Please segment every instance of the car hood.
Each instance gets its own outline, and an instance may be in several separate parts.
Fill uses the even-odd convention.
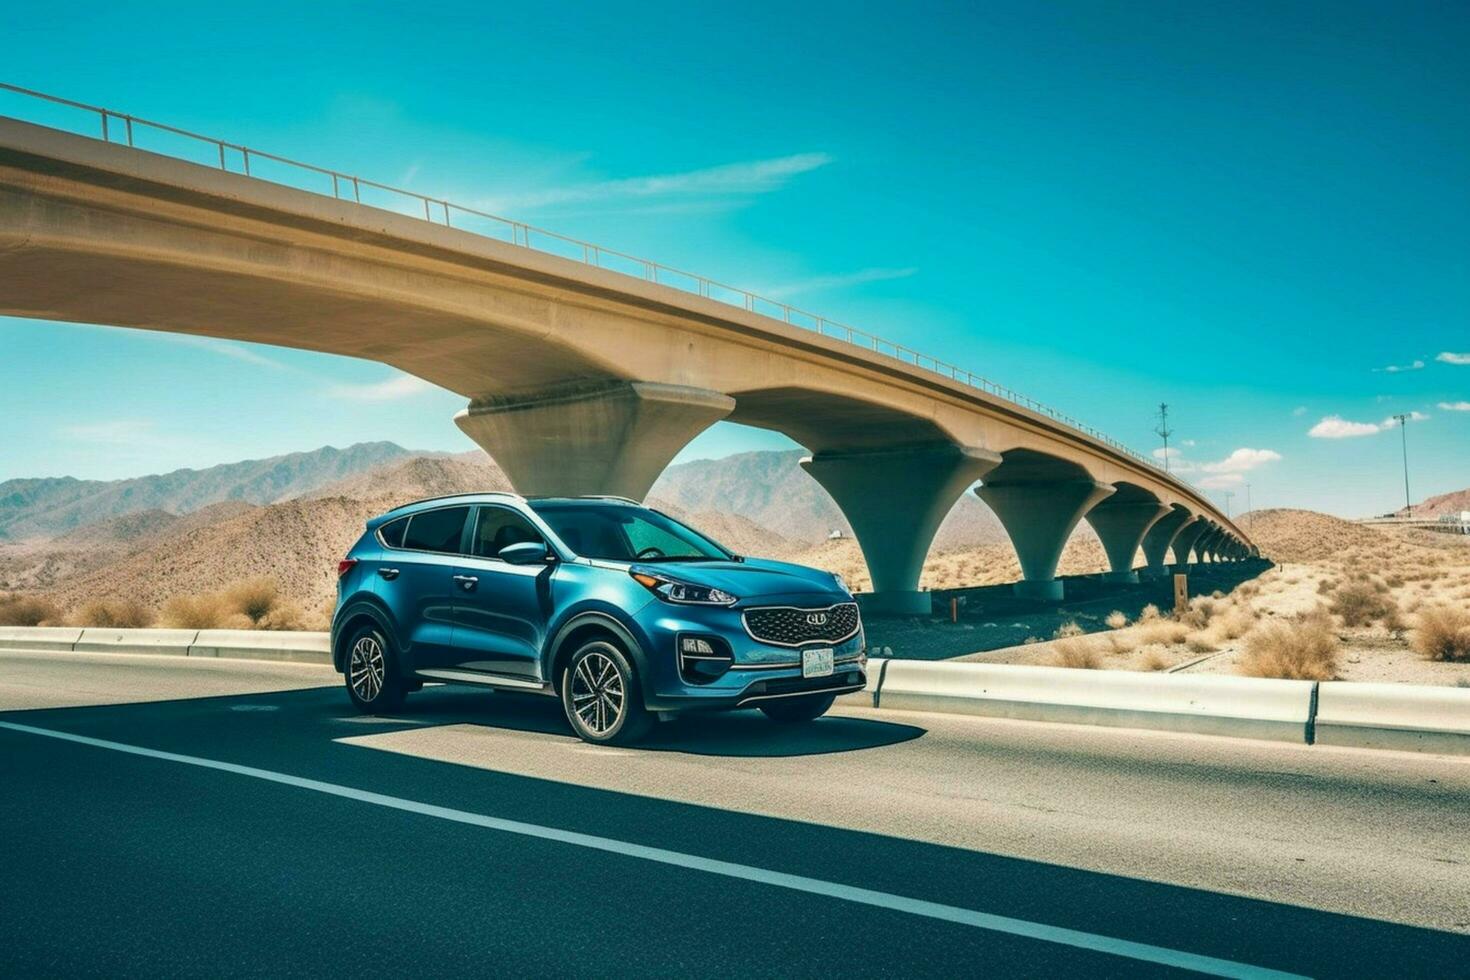
[[[737,562],[721,560],[636,563],[631,568],[653,575],[697,585],[719,588],[744,600],[753,598],[805,596],[828,602],[846,601],[850,598],[836,583],[832,573],[800,565],[763,559],[747,558]]]

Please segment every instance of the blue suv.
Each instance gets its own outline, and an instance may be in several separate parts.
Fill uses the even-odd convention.
[[[426,681],[464,683],[558,697],[575,733],[590,743],[627,743],[646,733],[653,720],[689,711],[756,707],[776,722],[807,722],[825,713],[836,696],[865,687],[865,639],[857,605],[838,576],[800,565],[741,557],[667,515],[618,497],[527,498],[505,493],[478,493],[420,501],[375,517],[339,567],[339,594],[331,638],[334,662],[355,705],[369,713],[391,712]]]

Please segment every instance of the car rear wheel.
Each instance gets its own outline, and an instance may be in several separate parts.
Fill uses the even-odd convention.
[[[398,673],[395,655],[391,644],[381,630],[374,626],[363,626],[349,638],[344,673],[345,682],[350,699],[364,713],[378,714],[394,711],[402,705],[406,688]]]
[[[627,744],[637,740],[647,733],[653,719],[644,708],[636,674],[624,653],[608,640],[593,639],[579,647],[564,667],[560,683],[560,691],[567,719],[578,736],[585,741],[594,744]]]
[[[761,704],[759,708],[770,720],[782,723],[799,723],[810,722],[823,715],[831,707],[835,700],[835,695],[825,694],[783,698]]]

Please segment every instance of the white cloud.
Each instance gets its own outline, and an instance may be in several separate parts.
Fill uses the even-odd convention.
[[[350,400],[375,402],[396,400],[413,396],[433,389],[433,385],[416,376],[401,374],[380,382],[363,384],[340,384],[331,387],[327,392],[331,396]]]
[[[1181,440],[1181,445],[1185,447],[1193,447],[1196,445],[1196,441],[1192,439]]]
[[[1229,489],[1242,484],[1244,479],[1240,473],[1221,473],[1201,479],[1198,484],[1201,488],[1217,490],[1222,489]]]
[[[1308,408],[1305,406],[1299,406],[1294,409],[1292,413],[1294,417],[1300,417],[1304,415],[1308,412]]]
[[[1470,353],[1442,352],[1437,355],[1436,360],[1442,362],[1457,365],[1470,365]]]
[[[804,280],[764,288],[755,291],[774,300],[798,294],[839,288],[873,282],[907,278],[917,273],[917,267],[893,268],[874,267],[860,270],[853,273],[814,277]]]
[[[1438,402],[1438,408],[1445,411],[1449,411],[1470,412],[1470,401],[1459,401],[1457,402]]]
[[[1368,436],[1394,428],[1399,425],[1398,418],[1391,416],[1376,424],[1351,421],[1336,415],[1329,415],[1318,422],[1308,433],[1310,437],[1335,439]],[[1418,411],[1407,412],[1407,421],[1418,422],[1427,420],[1429,416]]]
[[[1264,449],[1238,448],[1222,461],[1203,464],[1202,469],[1206,472],[1217,474],[1240,474],[1251,471],[1264,464],[1282,460],[1281,455],[1275,451]]]
[[[154,431],[155,425],[153,421],[144,419],[116,419],[100,422],[64,426],[59,431],[62,436],[74,440],[93,443],[134,445],[150,443],[155,440]]]
[[[1315,438],[1340,439],[1373,435],[1382,430],[1377,424],[1348,421],[1337,415],[1331,415],[1323,418],[1309,430],[1308,435]]]
[[[1160,460],[1169,459],[1172,461],[1180,457],[1180,450],[1176,448],[1157,448],[1152,451],[1153,458]]]
[[[1417,359],[1406,365],[1390,365],[1380,368],[1374,368],[1374,372],[1393,373],[1398,373],[1423,369],[1426,363],[1421,359]]]
[[[512,193],[479,202],[479,206],[494,212],[532,209],[600,201],[680,197],[761,194],[779,189],[793,177],[828,165],[834,159],[826,153],[814,152],[763,160],[727,164],[685,172],[590,182]]]

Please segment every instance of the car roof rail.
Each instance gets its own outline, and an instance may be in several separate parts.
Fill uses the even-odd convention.
[[[441,495],[423,498],[405,503],[390,509],[389,513],[426,503],[455,499],[463,497],[500,497],[515,500],[524,500],[523,495],[510,491],[468,491],[458,493]]]
[[[610,494],[581,494],[578,499],[607,500],[627,503],[637,506],[642,506],[641,502],[625,496]]]

